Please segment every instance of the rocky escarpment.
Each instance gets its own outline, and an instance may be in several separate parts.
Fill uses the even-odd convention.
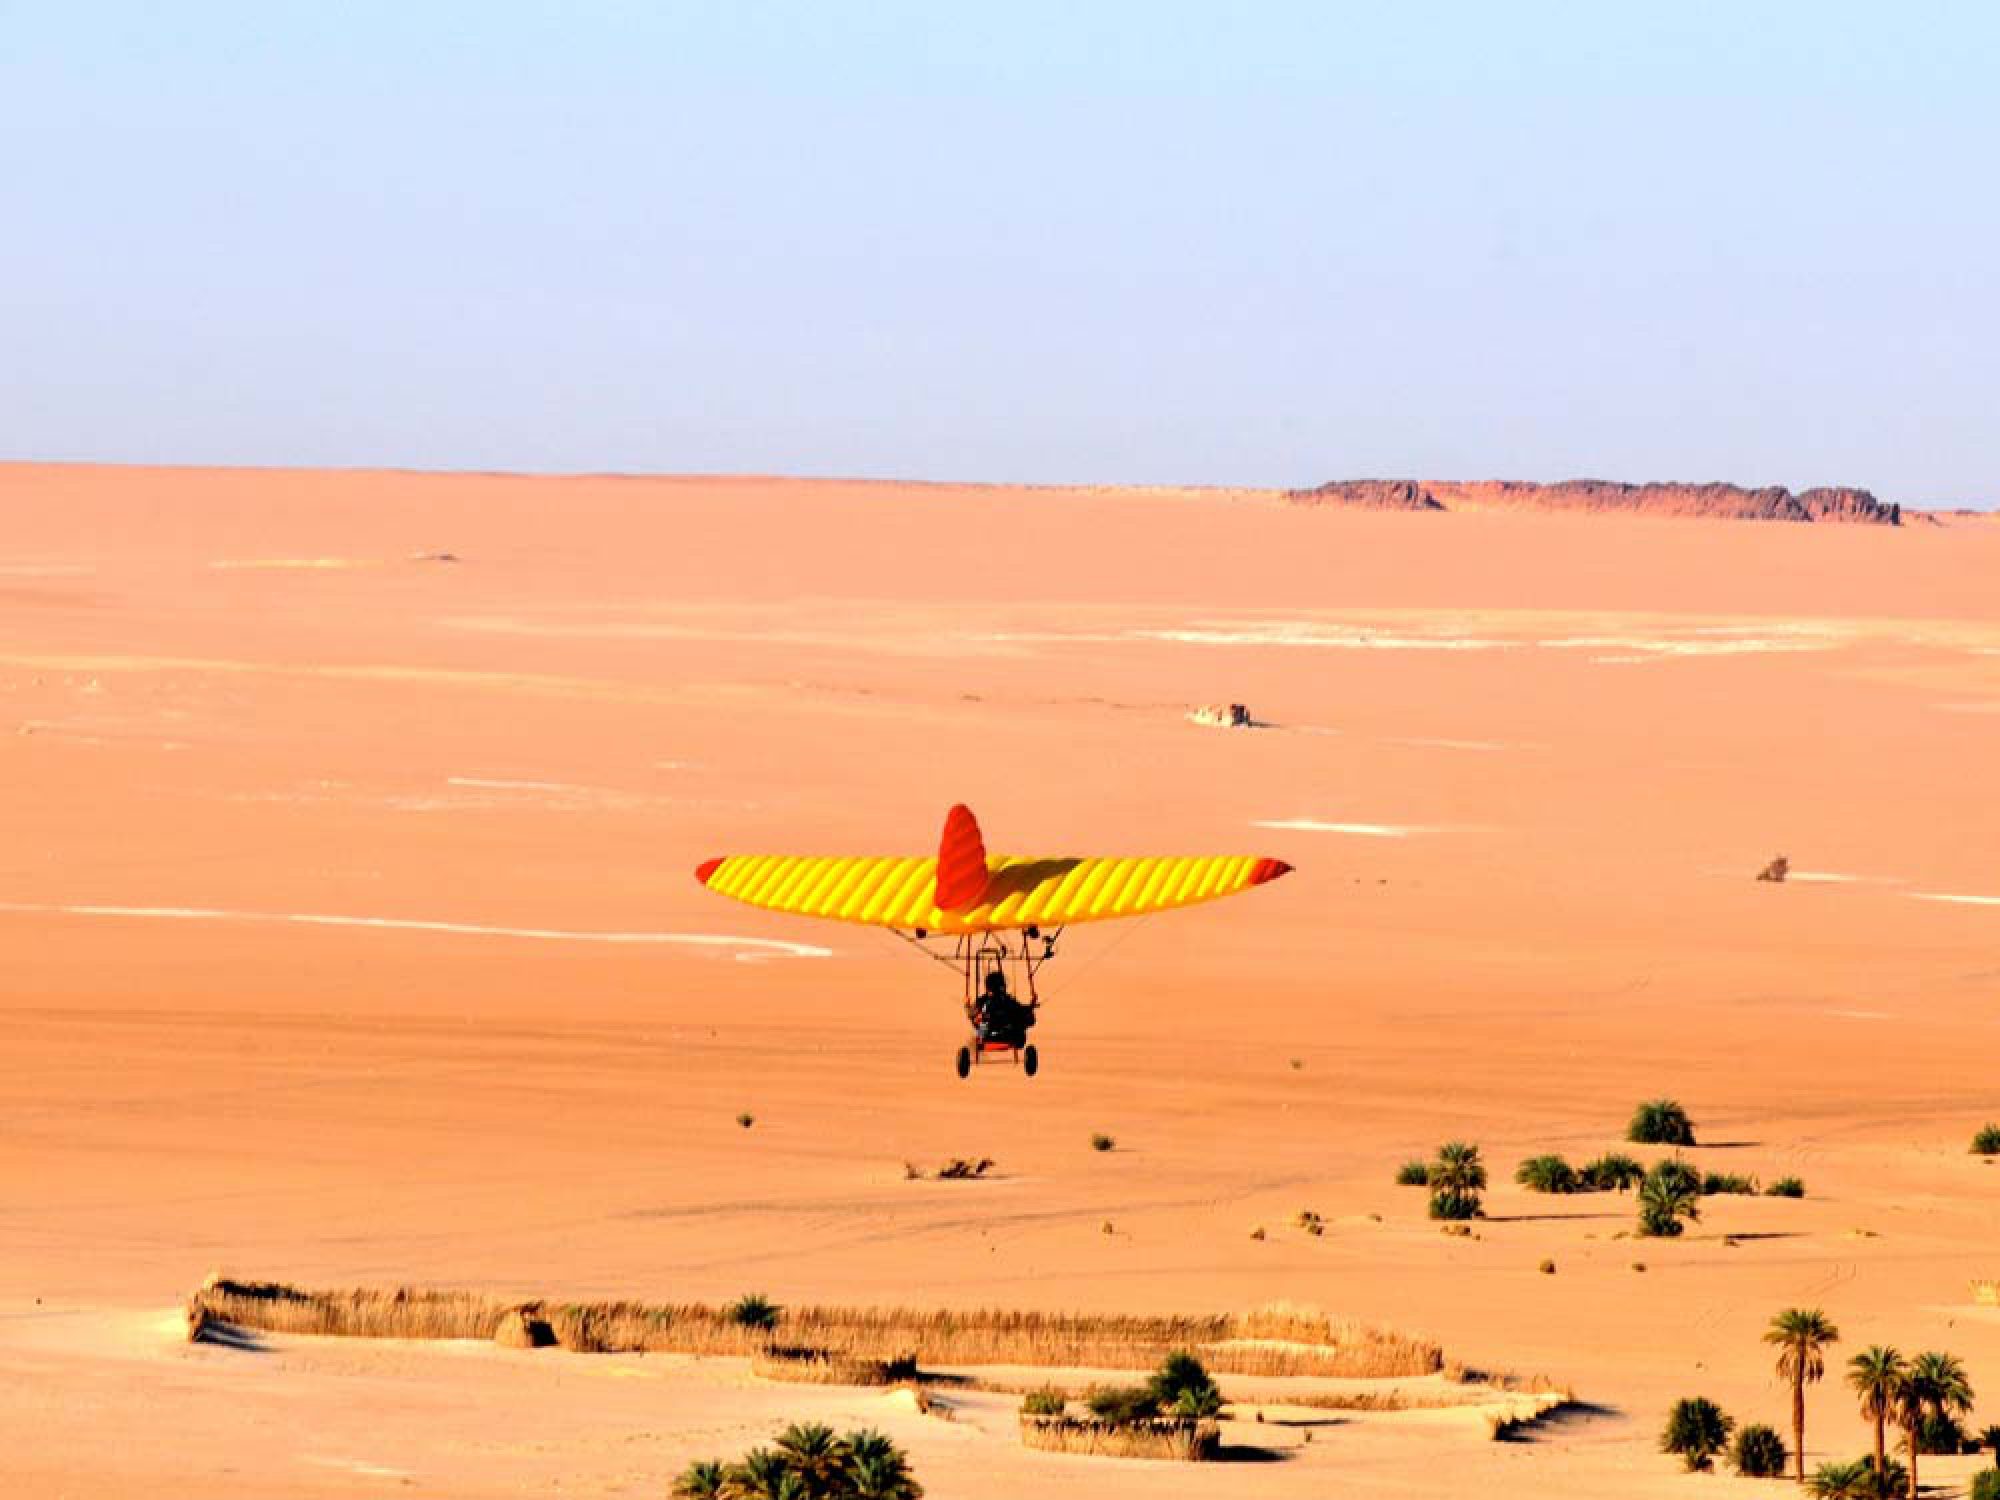
[[[1902,524],[1901,506],[1880,502],[1868,490],[1849,487],[1818,487],[1795,492],[1780,486],[1753,488],[1724,483],[1629,483],[1586,479],[1556,482],[1369,480],[1339,481],[1288,493],[1290,499],[1303,504],[1415,510],[1531,509],[1802,522],[1842,522],[1896,526]]]

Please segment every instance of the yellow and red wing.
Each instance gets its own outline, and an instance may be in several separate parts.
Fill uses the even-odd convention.
[[[991,856],[986,862],[986,880],[975,904],[948,910],[939,904],[939,859],[932,857],[837,857],[736,855],[708,861],[696,873],[709,889],[755,906],[796,915],[908,930],[920,929],[946,933],[1044,927],[1136,916],[1207,902],[1246,891],[1287,874],[1292,867],[1279,860],[1249,856],[1046,858]]]

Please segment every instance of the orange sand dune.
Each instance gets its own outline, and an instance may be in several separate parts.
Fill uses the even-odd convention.
[[[687,1457],[749,1443],[787,1413],[890,1424],[936,1495],[1321,1493],[1335,1474],[1363,1494],[1672,1495],[1689,1485],[1652,1446],[1666,1404],[1694,1392],[1781,1427],[1787,1409],[1757,1336],[1779,1306],[1823,1304],[1847,1339],[1957,1350],[2000,1421],[2000,1312],[1970,1305],[1969,1279],[2000,1274],[2000,1178],[1965,1143],[2000,1107],[1991,1061],[2000,1038],[2000,528],[1767,526],[1571,515],[1310,510],[1255,494],[784,481],[112,469],[0,466],[0,792],[10,836],[0,878],[8,1006],[0,1014],[0,1384],[0,1458],[34,1493],[224,1495],[419,1493],[657,1493]],[[877,1410],[880,1395],[767,1387],[719,1364],[296,1342],[262,1354],[175,1345],[158,1320],[214,1266],[320,1284],[424,1282],[551,1295],[973,1302],[1151,1311],[1305,1302],[1434,1336],[1468,1364],[1551,1375],[1603,1409],[1518,1446],[1410,1422],[1326,1429],[1308,1461],[1179,1470],[1019,1451],[1000,1410],[956,1424]],[[978,809],[993,848],[1048,853],[1259,851],[1298,873],[1235,902],[1074,933],[1049,978],[1041,1077],[953,1077],[955,982],[881,933],[794,923],[702,891],[691,867],[723,851],[923,852],[958,799]],[[1807,1180],[1806,1200],[1714,1199],[1682,1242],[1631,1242],[1629,1197],[1536,1198],[1510,1183],[1521,1156],[1609,1149],[1636,1099],[1678,1096],[1702,1127],[1701,1167]],[[1392,1169],[1451,1136],[1479,1141],[1497,1178],[1476,1240],[1440,1236]],[[1851,1403],[1831,1382],[1811,1396],[1813,1462],[1865,1446]],[[904,1182],[903,1161],[992,1155],[988,1182]],[[1245,701],[1266,729],[1191,725],[1192,705]],[[1800,873],[1781,886],[1750,879],[1777,852]]]

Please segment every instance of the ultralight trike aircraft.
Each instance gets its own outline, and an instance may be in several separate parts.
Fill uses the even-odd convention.
[[[709,859],[695,870],[707,888],[749,904],[797,915],[884,927],[936,960],[960,971],[971,1038],[955,1055],[960,1078],[989,1058],[1003,1056],[1032,1078],[1039,1068],[1039,1052],[1026,1038],[1040,1004],[1035,975],[1057,953],[1057,943],[1066,925],[1145,915],[1237,894],[1281,877],[1293,868],[1281,860],[1251,856],[1033,857],[987,855],[978,822],[962,803],[948,811],[937,857],[736,855]]]

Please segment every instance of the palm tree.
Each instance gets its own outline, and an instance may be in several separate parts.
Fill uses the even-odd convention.
[[[1686,1172],[1666,1170],[1674,1164],[1663,1161],[1647,1174],[1638,1191],[1639,1228],[1642,1235],[1672,1238],[1683,1233],[1682,1218],[1693,1220],[1699,1217],[1699,1190]]]
[[[798,1474],[793,1471],[785,1455],[768,1448],[759,1447],[751,1450],[728,1472],[725,1492],[741,1500],[806,1500],[804,1483]]]
[[[849,1460],[847,1479],[854,1500],[920,1500],[925,1491],[910,1473],[905,1455],[883,1434],[870,1430],[850,1432],[843,1441]]]
[[[670,1493],[674,1500],[721,1500],[725,1493],[728,1475],[727,1467],[718,1460],[701,1460],[689,1464],[675,1481]]]
[[[1900,1389],[1907,1372],[1906,1362],[1897,1350],[1890,1346],[1872,1345],[1850,1358],[1847,1367],[1847,1383],[1860,1399],[1861,1415],[1874,1425],[1874,1470],[1878,1479],[1886,1473],[1886,1424],[1896,1414]]]
[[[849,1460],[848,1449],[828,1425],[816,1423],[792,1423],[774,1439],[774,1446],[788,1469],[797,1476],[807,1500],[823,1500],[841,1488]]]
[[[1961,1416],[1971,1411],[1975,1397],[1960,1359],[1948,1353],[1927,1351],[1912,1358],[1897,1398],[1897,1417],[1903,1429],[1909,1459],[1909,1498],[1915,1500],[1918,1494],[1918,1455],[1921,1444],[1920,1431],[1928,1416]]]
[[[1478,1216],[1480,1209],[1479,1195],[1487,1185],[1487,1173],[1477,1145],[1460,1142],[1449,1142],[1441,1146],[1428,1171],[1428,1184],[1432,1191],[1430,1206],[1431,1217],[1441,1219],[1465,1219]]]
[[[1840,1334],[1819,1309],[1790,1308],[1775,1316],[1763,1336],[1765,1342],[1779,1350],[1776,1366],[1778,1377],[1791,1385],[1796,1480],[1805,1481],[1804,1462],[1805,1385],[1818,1382],[1824,1376],[1826,1347],[1837,1341]]]
[[[1818,1467],[1810,1482],[1810,1493],[1819,1500],[1876,1500],[1877,1493],[1873,1476],[1865,1460],[1846,1462],[1827,1462]]]
[[[1689,1473],[1710,1469],[1714,1455],[1723,1451],[1735,1426],[1734,1420],[1707,1398],[1694,1397],[1681,1399],[1671,1410],[1660,1440],[1660,1451],[1681,1456]]]

